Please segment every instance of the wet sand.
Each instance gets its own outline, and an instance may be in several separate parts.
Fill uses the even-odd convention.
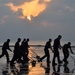
[[[6,58],[5,56],[0,59],[0,75],[3,75],[2,73],[2,72],[6,70],[9,72],[7,74],[3,74],[6,75],[75,75],[75,59],[72,58],[75,58],[75,55],[71,54],[71,57],[70,55],[68,59],[69,63],[68,64],[64,66],[63,64],[65,63],[61,64],[63,65],[57,65],[53,67],[51,62],[48,68],[47,66],[46,59],[43,60],[42,63],[38,62],[35,62],[37,63],[33,66],[31,62],[27,65],[22,65],[24,66],[19,65],[21,66],[16,66],[16,68],[14,70],[15,73],[16,71],[16,74],[12,74],[12,70],[9,64],[8,63],[8,67],[7,69]],[[38,56],[43,56],[43,50],[39,52],[38,50],[34,51],[38,54],[40,55]],[[52,63],[53,54],[54,53],[50,52],[50,59]],[[60,52],[60,57],[61,61],[63,59],[63,55],[61,50]],[[11,59],[13,54],[11,53],[13,52],[8,53],[10,54],[10,59]],[[17,71],[19,72],[17,74],[16,70]],[[57,63],[57,58],[56,61]]]
[[[40,63],[41,62],[35,62],[37,63],[33,66],[32,67],[32,63],[30,63],[27,65],[23,65],[23,66],[19,64],[16,64],[16,69],[14,68],[13,67],[15,73],[17,69],[17,71],[19,72],[15,74],[19,75],[75,75],[75,62],[74,61],[70,56],[68,60],[69,62],[65,67],[63,64],[54,66],[53,68],[52,63],[50,63],[49,67],[51,68],[48,68],[46,62],[44,61]],[[0,63],[0,75],[4,75],[2,73],[3,71],[7,70],[9,74],[5,74],[8,75],[16,75],[14,74],[12,74],[12,70],[9,64],[8,63],[8,68],[6,67],[7,65],[5,61],[7,60],[1,60]],[[74,57],[75,59],[75,55],[71,55]],[[61,57],[62,59],[62,54]],[[6,69],[6,68],[7,68],[8,69]]]

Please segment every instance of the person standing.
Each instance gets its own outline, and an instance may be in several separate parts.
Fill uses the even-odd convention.
[[[22,53],[23,51],[25,53],[26,42],[26,38],[24,38],[21,44]]]
[[[46,62],[49,63],[50,63],[50,58],[49,47],[52,51],[53,52],[51,44],[52,40],[53,39],[50,39],[46,42],[44,50],[45,54],[44,56],[40,58],[40,61],[42,61],[46,56],[47,58]]]
[[[5,54],[6,56],[7,62],[8,64],[10,60],[9,59],[9,55],[7,51],[8,50],[12,51],[9,46],[10,39],[7,39],[6,43],[5,41],[2,47],[2,55],[1,53],[0,58],[4,56]]]
[[[18,38],[17,42],[15,43],[14,50],[14,54],[12,59],[10,63],[11,67],[14,63],[14,61],[17,61],[20,57],[21,59],[21,53],[20,48],[21,50],[20,44],[21,38]]]
[[[30,47],[28,43],[29,42],[29,38],[28,37],[25,43],[25,53],[26,59],[28,62],[29,59],[28,57],[29,51],[28,47],[29,48]]]
[[[27,61],[26,58],[25,50],[26,46],[26,38],[24,38],[21,44],[21,51],[22,55],[21,58],[23,58],[22,64],[23,63],[25,63]]]
[[[69,43],[63,45],[63,51],[64,59],[63,60],[67,65],[68,61],[67,60],[69,56],[69,48],[70,50],[70,51],[73,55],[73,52],[71,48],[71,42],[67,42]]]
[[[60,60],[59,52],[59,48],[61,48],[60,41],[62,37],[63,36],[59,35],[58,36],[54,41],[53,50],[54,48],[54,53],[53,57],[52,66],[55,66],[56,65],[55,60],[56,56],[59,64],[63,62]]]

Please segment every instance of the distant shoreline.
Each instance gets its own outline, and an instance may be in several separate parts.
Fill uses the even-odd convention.
[[[46,45],[30,45],[28,46],[37,47],[44,47]],[[14,47],[14,45],[9,45],[10,47]],[[3,45],[0,45],[1,48]],[[75,46],[70,46],[73,47],[75,48]]]

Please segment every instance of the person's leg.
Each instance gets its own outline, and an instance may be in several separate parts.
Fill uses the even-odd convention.
[[[46,56],[46,54],[40,58],[40,61],[42,61]]]
[[[64,57],[63,61],[66,62],[67,57],[66,59],[66,53],[62,54],[64,55]]]
[[[46,54],[47,56],[47,63],[50,63],[50,58],[49,49]]]
[[[54,47],[54,52],[52,64],[54,67],[56,65],[55,60],[56,56],[57,58],[57,54],[58,48],[56,47]]]
[[[0,58],[4,56],[5,52],[3,50],[2,53],[0,56]]]
[[[40,62],[41,61],[46,57],[47,57],[47,53],[45,49],[44,51],[45,55],[40,58]]]
[[[63,52],[63,61],[65,61],[65,52]]]
[[[10,65],[13,65],[15,60],[17,60],[17,58],[18,58],[16,54],[14,54],[12,59],[10,63]]]
[[[6,54],[7,63],[9,63],[9,55],[7,51],[6,50],[5,56]]]
[[[26,60],[29,61],[28,54],[29,56],[29,51],[28,48],[25,52]]]
[[[52,66],[55,66],[56,65],[55,61],[56,55],[56,53],[54,53],[53,57]]]
[[[57,51],[57,59],[59,64],[63,62],[60,60],[60,58],[59,51]]]
[[[69,54],[70,53],[67,53],[66,56],[66,63],[68,63],[67,58],[68,60]]]

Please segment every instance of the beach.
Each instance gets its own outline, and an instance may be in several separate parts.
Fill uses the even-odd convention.
[[[40,45],[31,45],[29,57],[32,58],[32,59],[37,61],[36,64],[37,65],[33,67],[30,62],[29,66],[28,64],[28,73],[27,71],[23,71],[19,74],[22,75],[52,75],[54,73],[52,65],[53,54],[51,50],[50,51],[50,59],[51,63],[50,64],[50,68],[49,73],[45,73],[47,69],[46,70],[47,66],[46,59],[43,60],[42,63],[38,62],[35,57],[36,57],[36,55],[40,56],[41,58],[44,54],[44,50],[43,52],[44,48],[44,46]],[[70,53],[71,55],[71,57],[70,55],[68,59],[69,63],[66,67],[64,65],[63,67],[63,63],[61,66],[58,66],[58,65],[54,67],[57,71],[58,74],[61,75],[67,75],[65,74],[70,75],[74,75],[75,71],[75,60],[72,58],[75,58],[75,55],[74,55]],[[5,69],[7,64],[6,63],[6,57],[5,56],[1,58],[0,61],[0,75],[4,75],[2,73],[4,69]],[[11,52],[8,50],[9,55],[10,59],[11,60],[13,56],[13,52]],[[59,50],[60,54],[60,59],[62,60],[63,59],[63,55],[62,50]],[[9,75],[11,75],[11,70],[10,67],[8,71],[10,72]],[[9,48],[13,49],[11,50],[14,50],[13,46]],[[73,49],[73,52],[75,52],[75,48],[71,48]],[[0,49],[0,54],[2,50],[1,51],[1,46]],[[58,70],[59,68],[59,72]],[[67,68],[67,72],[66,70]],[[57,63],[57,60],[56,61]]]

